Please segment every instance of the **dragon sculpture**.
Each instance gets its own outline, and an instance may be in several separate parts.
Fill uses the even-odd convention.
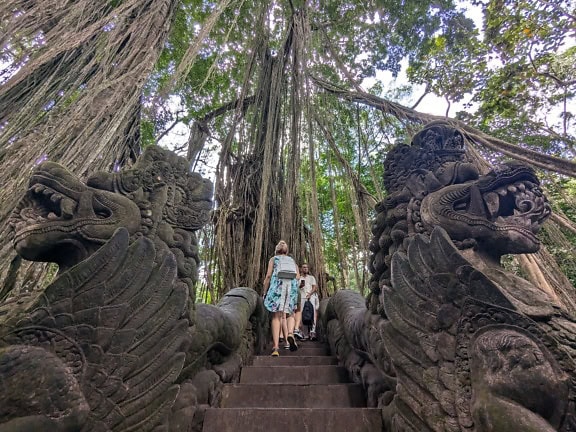
[[[464,135],[445,123],[432,123],[415,136],[411,145],[398,145],[386,156],[384,182],[388,195],[376,208],[377,214],[372,227],[370,295],[364,304],[359,294],[349,291],[338,292],[324,308],[325,331],[331,346],[358,381],[364,383],[370,404],[382,408],[387,431],[500,432],[515,430],[530,431],[576,431],[576,321],[544,292],[525,280],[506,271],[500,264],[503,254],[534,253],[540,248],[536,233],[551,212],[533,169],[517,163],[505,163],[482,175],[467,158]]]
[[[200,430],[203,410],[216,403],[222,383],[236,379],[241,365],[254,350],[263,316],[256,291],[245,288],[231,289],[218,306],[194,305],[194,284],[198,277],[199,256],[195,232],[207,222],[212,205],[212,183],[191,172],[187,160],[159,147],[149,147],[131,169],[115,173],[98,172],[83,182],[59,164],[46,162],[38,166],[31,177],[28,190],[11,217],[14,248],[24,259],[58,263],[59,275],[47,288],[20,295],[0,306],[0,432],[41,430],[60,431],[155,431]]]
[[[85,259],[111,238],[116,229],[124,227],[132,239],[146,237],[153,241],[157,250],[170,250],[176,257],[179,279],[191,288],[197,278],[198,250],[195,232],[207,222],[212,205],[212,184],[198,174],[189,172],[189,164],[185,159],[156,146],[148,147],[131,169],[116,173],[98,172],[88,177],[86,184],[59,164],[52,162],[46,162],[38,166],[30,179],[28,191],[15,210],[9,222],[14,230],[14,247],[23,258],[34,261],[56,262],[62,272]]]

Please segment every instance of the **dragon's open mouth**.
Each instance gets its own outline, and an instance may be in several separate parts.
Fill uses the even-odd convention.
[[[453,211],[474,217],[478,217],[489,221],[500,227],[510,227],[523,228],[536,234],[544,221],[551,214],[551,209],[537,183],[529,180],[521,180],[510,184],[501,186],[487,192],[482,193],[477,185],[470,186],[468,194],[453,203]]]
[[[70,223],[78,214],[79,203],[74,199],[67,196],[42,183],[38,182],[31,185],[25,196],[20,202],[13,213],[10,221],[17,238],[40,225],[54,225]],[[104,219],[110,217],[112,213],[111,210],[101,205],[95,201],[90,202],[91,210],[91,215],[98,219]]]
[[[17,233],[28,226],[72,219],[77,203],[72,199],[67,197],[47,186],[40,183],[36,183],[29,188],[27,193],[17,206],[12,216],[12,224]]]

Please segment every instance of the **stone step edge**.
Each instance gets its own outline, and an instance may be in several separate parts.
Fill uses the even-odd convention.
[[[246,408],[238,407],[224,408],[216,407],[206,408],[206,411],[223,410],[230,411],[244,411],[269,412],[273,411],[284,412],[295,412],[299,411],[308,413],[331,412],[337,411],[342,412],[348,411],[352,413],[365,412],[367,411],[372,412],[381,412],[381,408],[355,407],[347,407],[325,408],[293,408],[273,407],[269,408],[255,407],[244,407]]]
[[[300,384],[296,383],[227,383],[223,386],[261,386],[265,387],[274,386],[288,386],[307,387],[305,386],[313,387],[317,387],[322,386],[320,387],[333,386],[360,386],[363,384],[352,382],[345,383],[330,383],[324,384],[304,383]]]
[[[243,367],[243,369],[262,369],[262,368],[266,369],[273,368],[271,369],[282,368],[297,369],[301,370],[311,368],[327,368],[334,369],[336,368],[341,369],[345,369],[343,365],[334,364],[332,365],[248,365]]]

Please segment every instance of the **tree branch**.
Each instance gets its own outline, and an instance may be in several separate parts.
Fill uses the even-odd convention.
[[[571,14],[557,6],[555,3],[547,0],[539,0],[543,3],[555,10],[568,17],[574,21],[576,21],[576,16]]]
[[[319,116],[315,109],[312,113],[315,121],[322,131],[330,147],[336,156],[341,165],[342,165],[350,178],[356,191],[366,197],[369,207],[374,207],[377,202],[375,198],[365,187],[361,182],[354,170],[343,156],[337,146],[333,136]]]
[[[365,104],[376,108],[401,120],[406,120],[418,123],[424,123],[432,121],[443,121],[460,130],[473,142],[500,153],[507,155],[514,159],[522,161],[530,165],[576,178],[576,163],[560,158],[544,154],[498,139],[470,126],[463,122],[453,118],[421,113],[399,104],[362,91],[347,91],[335,85],[312,76],[313,81],[324,90],[344,99]]]
[[[536,65],[532,56],[531,50],[530,49],[528,56],[533,69],[537,75],[543,76],[551,79],[557,83],[560,87],[568,87],[572,85],[576,84],[576,80],[566,81],[564,81],[559,78],[555,75],[549,72],[541,72]]]
[[[552,212],[551,217],[550,215],[550,220],[555,222],[560,226],[568,230],[573,234],[576,234],[576,226],[573,222],[562,215],[555,212]]]
[[[364,91],[360,85],[360,84],[356,82],[353,78],[351,74],[345,66],[333,46],[332,42],[325,32],[322,28],[322,34],[332,57],[341,73],[344,75],[349,82],[357,91],[362,92]]]
[[[423,93],[420,97],[413,105],[413,106],[410,108],[414,110],[421,102],[428,93],[429,95],[429,87],[427,84],[426,87]]]
[[[182,119],[179,118],[179,114],[185,111],[181,110],[180,110],[175,113],[176,114],[176,118],[172,124],[155,138],[155,142],[157,143],[171,131]]]
[[[247,107],[255,102],[255,96],[253,95],[243,98],[241,101],[241,98],[237,99],[226,104],[208,113],[198,120],[199,123],[206,123],[214,118],[219,116],[229,111],[234,110],[242,106],[242,110],[245,111]]]

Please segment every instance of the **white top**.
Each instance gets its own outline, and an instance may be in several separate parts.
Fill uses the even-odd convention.
[[[308,276],[304,277],[301,276],[300,280],[304,280],[305,281],[305,285],[301,289],[301,293],[303,298],[306,298],[312,291],[314,285],[317,285],[315,277],[311,275],[307,275]]]

